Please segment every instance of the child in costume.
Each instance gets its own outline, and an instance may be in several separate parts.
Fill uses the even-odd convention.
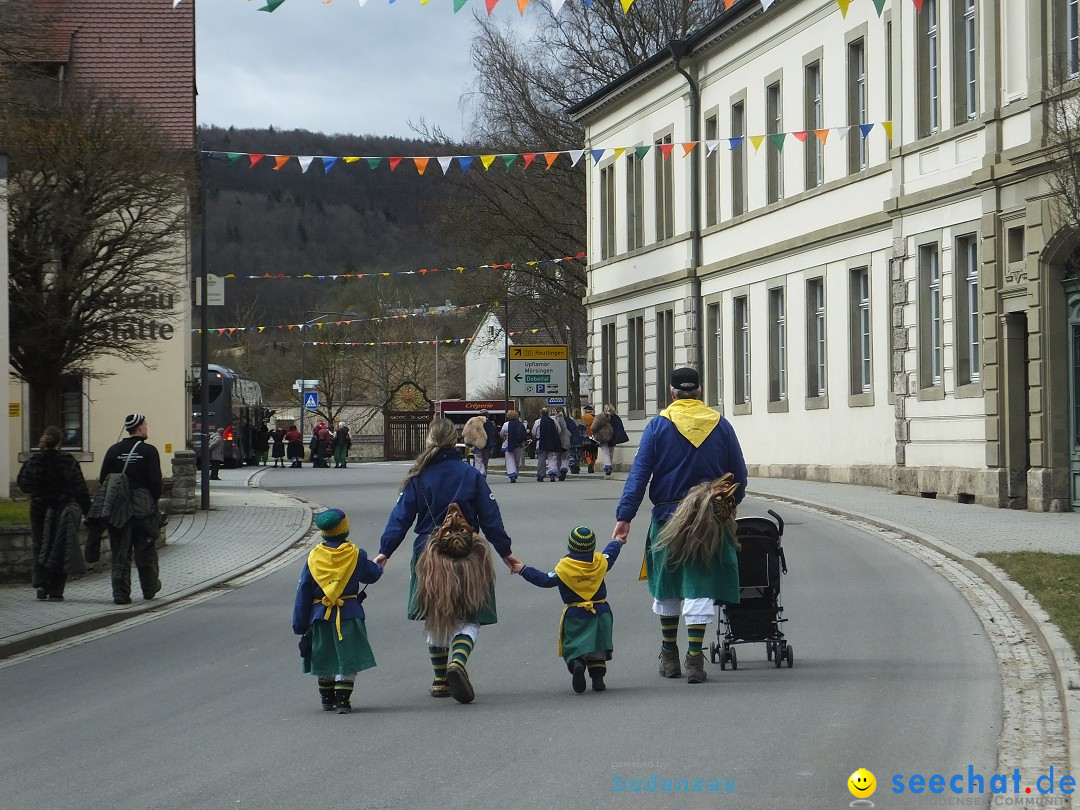
[[[349,524],[346,515],[339,509],[328,509],[315,516],[315,523],[322,533],[322,542],[310,552],[296,591],[292,621],[293,632],[301,636],[300,647],[304,662],[303,671],[317,675],[323,710],[346,714],[351,712],[351,698],[356,672],[377,666],[367,638],[362,603],[365,595],[360,585],[378,582],[384,567],[367,559],[366,553],[348,540]]]
[[[565,605],[560,624],[559,637],[559,651],[572,675],[572,687],[577,694],[583,693],[586,688],[585,673],[587,669],[592,681],[593,691],[605,691],[606,662],[612,658],[613,613],[606,599],[605,575],[617,559],[624,541],[611,540],[601,554],[595,551],[596,538],[592,530],[580,525],[569,534],[568,553],[557,563],[553,571],[546,573],[522,563],[515,564],[513,571],[535,586],[547,588],[558,586]]]

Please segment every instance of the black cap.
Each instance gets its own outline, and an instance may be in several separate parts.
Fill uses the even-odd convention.
[[[670,379],[670,384],[672,388],[686,392],[694,391],[700,389],[700,379],[697,370],[689,367],[684,367],[673,370]]]

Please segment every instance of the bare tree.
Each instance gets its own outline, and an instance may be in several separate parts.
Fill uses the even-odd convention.
[[[188,172],[192,158],[170,150],[159,133],[138,111],[95,94],[89,87],[68,86],[59,104],[37,108],[8,104],[0,112],[0,141],[11,156],[9,193],[11,365],[16,376],[30,385],[31,428],[58,420],[60,379],[66,374],[95,375],[95,362],[106,356],[153,366],[155,340],[172,336],[172,326],[157,313],[172,310],[180,298],[176,279],[186,280],[184,247],[188,222]]]
[[[1069,79],[1063,64],[1059,64],[1053,70],[1054,88],[1047,105],[1047,155],[1050,168],[1045,180],[1052,196],[1051,205],[1052,222],[1056,232],[1067,234],[1075,245],[1066,260],[1066,275],[1071,278],[1080,277],[1080,83]]]

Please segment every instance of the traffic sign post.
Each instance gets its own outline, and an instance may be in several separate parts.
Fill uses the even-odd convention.
[[[309,391],[304,393],[304,404],[305,410],[317,410],[319,406],[318,392]]]
[[[509,354],[509,384],[511,397],[543,396],[564,397],[568,392],[568,346],[511,346]]]

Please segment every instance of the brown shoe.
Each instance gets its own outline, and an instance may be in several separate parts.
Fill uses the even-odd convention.
[[[455,700],[464,704],[472,702],[475,695],[464,666],[456,662],[452,662],[448,665],[446,676],[450,691]]]
[[[704,654],[699,654],[693,657],[688,653],[684,661],[684,665],[687,676],[687,682],[691,684],[696,684],[704,682],[707,676],[704,667]]]
[[[433,682],[430,688],[430,693],[432,697],[439,698],[451,697],[451,691],[449,685],[444,681],[439,682]]]
[[[671,651],[661,650],[659,658],[659,673],[662,677],[671,678],[676,678],[682,675],[679,662],[679,653],[677,648]]]

